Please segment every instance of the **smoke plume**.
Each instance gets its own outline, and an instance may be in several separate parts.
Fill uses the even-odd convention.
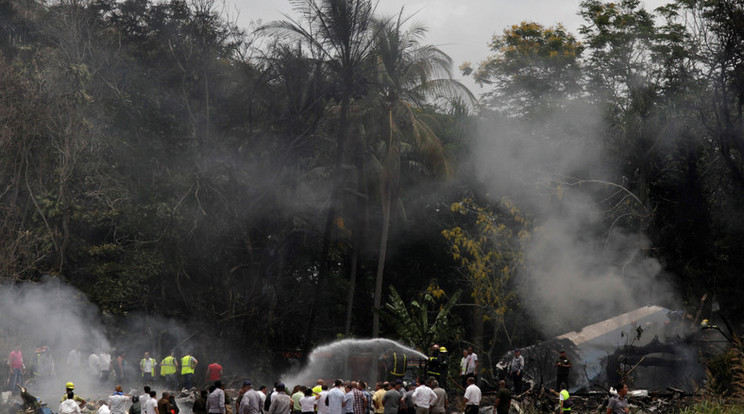
[[[586,106],[578,106],[554,119],[545,120],[543,125],[522,123],[512,120],[486,121],[474,152],[481,180],[489,185],[489,195],[496,200],[506,195],[514,199],[522,210],[535,214],[535,225],[531,241],[526,250],[526,269],[519,274],[523,294],[522,301],[546,335],[557,335],[646,304],[669,304],[673,299],[673,291],[665,281],[662,263],[649,255],[650,245],[640,226],[630,229],[608,224],[608,200],[613,204],[629,193],[601,182],[616,182],[619,175],[607,161],[601,143],[601,119],[596,110]],[[571,185],[583,179],[585,184]]]

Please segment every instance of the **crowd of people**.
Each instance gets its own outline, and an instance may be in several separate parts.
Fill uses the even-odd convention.
[[[180,387],[190,389],[194,384],[194,376],[198,360],[188,352],[177,359],[172,351],[159,361],[151,356],[149,352],[145,352],[137,364],[131,364],[126,352],[119,352],[114,359],[106,350],[96,350],[85,355],[79,349],[71,349],[67,355],[65,368],[67,372],[86,376],[96,383],[105,384],[136,385],[148,385],[159,384],[168,389],[176,389]],[[9,390],[17,392],[19,387],[32,382],[41,387],[46,387],[56,382],[56,365],[47,345],[43,345],[35,349],[34,354],[28,365],[25,360],[19,344],[15,344],[8,357],[9,378],[8,382]],[[222,366],[215,361],[207,366],[205,381],[214,382],[222,377]]]
[[[426,370],[427,376],[418,378],[415,383],[409,384],[400,379],[377,382],[372,391],[364,381],[345,381],[338,379],[329,384],[320,378],[314,386],[296,385],[291,391],[282,383],[275,383],[272,389],[264,385],[254,388],[250,381],[243,381],[234,402],[222,384],[223,367],[215,360],[207,366],[205,380],[211,386],[201,390],[194,388],[194,372],[199,361],[188,352],[179,358],[170,353],[159,361],[145,351],[139,362],[140,382],[143,386],[144,393],[140,395],[126,395],[119,384],[111,395],[93,403],[96,414],[178,414],[180,410],[173,394],[163,391],[159,399],[151,386],[160,386],[168,390],[184,389],[196,392],[192,410],[194,414],[440,414],[464,409],[465,414],[478,414],[482,398],[481,390],[478,386],[479,361],[471,346],[463,352],[460,367],[462,399],[464,406],[451,411],[444,383],[446,376],[446,348],[434,345]],[[92,375],[101,380],[126,381],[126,354],[122,353],[112,360],[108,353],[98,350],[87,357],[87,365]],[[557,392],[559,412],[570,412],[572,403],[568,390],[571,364],[565,350],[561,350],[555,363]],[[38,376],[38,369],[27,370],[19,345],[15,345],[8,358],[10,389],[20,388],[23,401],[35,401],[23,387],[26,371]],[[58,408],[58,414],[80,414],[88,402],[75,393],[75,384],[68,382]],[[508,367],[508,374],[515,396],[527,391],[523,387],[522,377],[525,367],[525,360],[520,349],[516,349]],[[494,414],[508,414],[513,392],[502,379],[495,393]],[[607,409],[607,414],[620,414],[628,407],[624,398],[628,388],[623,383]],[[79,351],[73,349],[69,354],[67,362],[69,367],[81,367],[83,359]],[[48,348],[42,345],[35,354],[33,365],[38,366],[48,355]]]

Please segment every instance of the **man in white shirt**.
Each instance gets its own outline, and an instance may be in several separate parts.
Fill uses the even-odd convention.
[[[111,414],[111,412],[106,402],[107,401],[101,400],[97,403],[99,404],[99,408],[96,413],[97,414]]]
[[[468,348],[468,356],[466,372],[465,377],[474,377],[475,380],[474,383],[477,383],[477,377],[479,365],[478,358],[477,354],[474,353],[472,346]]]
[[[156,395],[157,395],[155,391],[150,391],[146,402],[141,405],[143,414],[158,414],[157,401]],[[140,398],[140,402],[142,401]],[[168,413],[163,413],[166,414]]]
[[[120,385],[116,386],[114,394],[108,397],[108,403],[110,410],[111,414],[125,414],[131,403],[130,397],[123,393],[122,388]]]
[[[147,402],[151,397],[150,396],[151,388],[148,386],[144,386],[144,393],[141,395],[139,397],[140,406],[143,413],[144,414],[145,407]]]
[[[95,353],[91,353],[88,358],[88,361],[89,371],[97,380],[100,374],[99,360],[99,356]]]
[[[434,404],[438,397],[431,388],[430,389],[420,377],[418,380],[418,385],[415,390],[412,396],[416,414],[428,414],[430,406]]]
[[[329,393],[327,386],[328,385],[322,384],[320,393],[316,397],[316,408],[318,414],[329,414],[328,406],[326,402],[327,397]]]
[[[258,396],[259,394],[260,400],[260,411],[261,413],[265,413],[265,405],[267,397],[268,389],[266,385],[261,385],[259,389]]]
[[[78,404],[74,399],[74,392],[68,392],[67,399],[61,402],[58,408],[58,414],[81,414],[80,408]]]
[[[343,412],[344,400],[345,394],[342,389],[343,381],[339,379],[334,381],[334,386],[329,392],[327,397],[327,405],[329,414],[342,414]]]
[[[479,406],[481,399],[481,390],[475,384],[475,379],[472,377],[470,377],[466,380],[468,385],[465,391],[464,398],[466,406],[465,410],[465,414],[478,414]]]

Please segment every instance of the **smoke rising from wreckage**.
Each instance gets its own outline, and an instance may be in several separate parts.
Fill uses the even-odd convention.
[[[634,310],[587,326],[578,331],[570,332],[522,349],[526,360],[525,379],[532,383],[533,392],[542,387],[555,388],[555,371],[553,364],[561,349],[565,349],[573,365],[570,372],[570,392],[582,394],[597,392],[605,394],[608,389],[622,380],[632,384],[631,388],[652,393],[697,393],[703,386],[706,378],[705,363],[711,356],[726,349],[729,341],[720,331],[702,329],[693,322],[685,319],[680,311],[674,311],[657,306],[645,306]],[[503,356],[496,368],[505,377],[511,357],[510,353]]]

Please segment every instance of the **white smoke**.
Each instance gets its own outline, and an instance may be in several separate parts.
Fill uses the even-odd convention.
[[[560,119],[548,120],[544,125],[520,124],[512,120],[486,121],[474,153],[480,178],[489,185],[489,194],[495,201],[504,196],[512,198],[523,211],[535,214],[535,226],[530,243],[526,250],[526,268],[517,277],[524,287],[522,301],[545,335],[557,335],[646,304],[670,304],[674,297],[673,290],[665,279],[662,263],[649,255],[650,248],[648,240],[640,229],[624,229],[616,225],[610,230],[606,220],[607,202],[600,198],[612,193],[617,189],[603,190],[601,180],[612,182],[618,176],[603,158],[600,115],[588,106],[574,107],[573,115],[563,112]],[[593,182],[591,184],[571,186],[556,184],[567,177]]]

